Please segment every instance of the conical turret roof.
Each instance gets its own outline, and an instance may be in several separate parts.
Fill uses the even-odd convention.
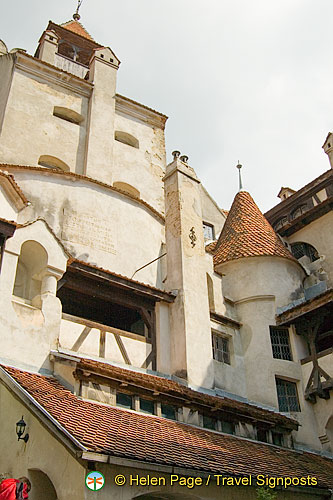
[[[246,257],[261,256],[277,256],[295,260],[291,253],[287,249],[259,209],[250,194],[245,191],[240,191],[236,195],[222,231],[218,241],[214,250],[214,264],[217,265],[229,261]]]

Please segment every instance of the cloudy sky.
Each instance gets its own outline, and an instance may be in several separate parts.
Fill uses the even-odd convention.
[[[111,47],[122,62],[118,77],[118,92],[169,115],[166,132],[168,161],[174,148],[189,156],[191,165],[221,207],[229,208],[238,187],[236,164],[239,160],[243,165],[244,186],[249,190],[262,210],[267,210],[279,201],[276,197],[281,185],[298,189],[329,168],[328,159],[321,148],[328,132],[333,129],[333,32],[332,28],[333,8],[332,0],[175,0],[84,0],[81,10],[81,21],[97,42]],[[10,48],[21,47],[34,54],[38,39],[50,19],[59,24],[70,19],[76,7],[76,0],[12,0],[1,6],[0,36]]]

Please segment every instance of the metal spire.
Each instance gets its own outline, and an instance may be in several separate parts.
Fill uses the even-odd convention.
[[[83,2],[83,0],[78,0],[78,5],[76,11],[73,15],[73,19],[76,21],[79,21],[81,17],[79,14],[79,10]]]
[[[242,165],[241,165],[238,160],[238,163],[236,167],[238,169],[239,173],[239,191],[242,191],[243,189],[242,181],[241,172]]]

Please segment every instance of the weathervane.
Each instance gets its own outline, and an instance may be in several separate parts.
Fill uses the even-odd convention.
[[[76,11],[73,15],[73,19],[76,21],[79,21],[81,17],[79,14],[79,10],[83,2],[83,0],[78,0],[78,5]]]
[[[242,166],[239,162],[238,160],[238,163],[236,167],[237,169],[238,167],[239,175],[239,190],[240,192],[243,188],[241,174],[241,170]]]

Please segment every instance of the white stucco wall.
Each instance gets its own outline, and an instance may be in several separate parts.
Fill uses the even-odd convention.
[[[51,82],[45,79],[42,74],[38,75],[31,75],[22,70],[15,68],[5,113],[4,121],[0,137],[0,162],[36,166],[41,155],[50,155],[58,158],[67,164],[72,172],[83,173],[87,119],[88,99],[77,93],[61,86],[61,80]],[[71,109],[82,115],[86,119],[79,125],[75,124],[53,116],[54,106],[60,106]],[[10,70],[9,66],[6,71]]]

